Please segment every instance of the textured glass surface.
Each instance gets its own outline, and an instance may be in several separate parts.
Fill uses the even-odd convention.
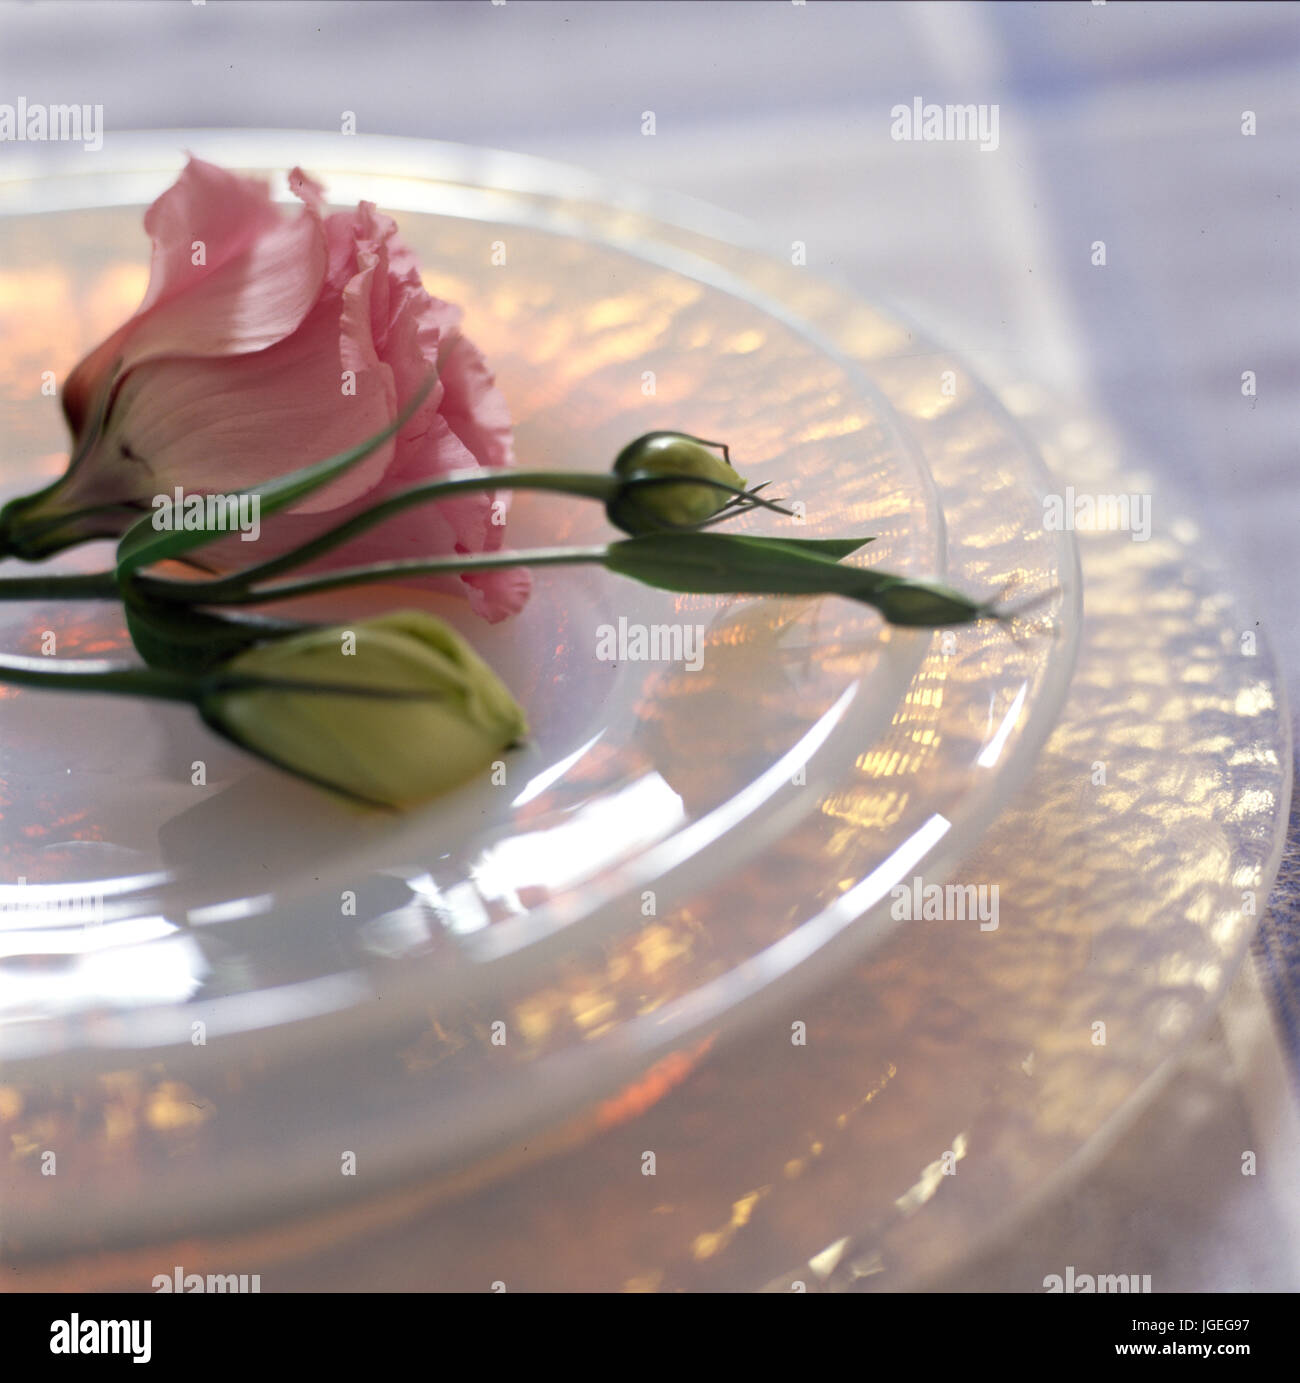
[[[1288,723],[1268,648],[1249,649],[1227,576],[1207,559],[1208,547],[1163,490],[1155,495],[1166,531],[1146,545],[1112,532],[1080,534],[1089,615],[1070,697],[1025,786],[953,876],[1001,888],[997,932],[926,921],[901,929],[831,985],[781,1004],[733,1041],[663,1061],[544,1147],[555,1155],[512,1168],[504,1157],[453,1183],[438,1179],[289,1227],[185,1243],[183,1262],[212,1271],[257,1262],[280,1289],[394,1288],[480,1289],[497,1280],[514,1290],[890,1290],[942,1282],[980,1290],[959,1268],[993,1234],[1015,1235],[1017,1218],[1100,1156],[1232,981],[1273,877],[1290,789]],[[998,390],[1060,477],[1108,494],[1149,480],[1119,467],[1115,440],[1020,379]],[[169,1245],[79,1263],[80,1280],[131,1285],[178,1261]],[[453,1059],[459,1035],[432,1022],[406,1055],[417,1075]],[[67,1270],[26,1266],[25,1282],[67,1282]],[[684,963],[646,940],[646,962]],[[808,1045],[792,1047],[791,1022],[808,1023]],[[808,836],[804,878],[814,870],[819,842]],[[657,1176],[640,1175],[644,1151],[656,1151]]]
[[[670,226],[535,164],[438,146],[206,136],[140,143],[116,170],[0,184],[6,491],[18,492],[60,469],[63,443],[53,401],[39,397],[40,370],[62,371],[130,309],[143,286],[139,205],[167,184],[183,144],[222,162],[277,172],[301,160],[343,201],[366,195],[397,214],[433,289],[459,301],[511,404],[524,462],[602,469],[627,438],[659,425],[727,438],[742,473],[808,505],[802,536],[879,533],[866,561],[1037,604],[1031,618],[932,635],[884,629],[873,612],[838,601],[725,601],[651,593],[591,572],[545,573],[523,618],[473,635],[528,708],[535,732],[506,789],[478,788],[404,820],[361,818],[221,746],[180,711],[9,693],[0,709],[3,888],[103,886],[111,907],[93,936],[30,910],[7,915],[0,978],[1,1131],[17,1150],[4,1170],[6,1250],[26,1254],[177,1232],[322,1202],[339,1194],[338,1149],[365,1146],[367,1188],[426,1172],[473,1176],[640,1113],[732,1033],[775,1023],[789,1047],[790,1004],[892,933],[890,886],[920,874],[933,883],[984,833],[1030,769],[1066,692],[1077,643],[1080,593],[1072,535],[1043,531],[1042,497],[1050,483],[1033,448],[971,372],[895,319],[796,268],[701,231]],[[596,661],[595,628],[619,618],[702,623],[707,642],[701,671]],[[5,647],[30,651],[53,626],[63,655],[123,648],[121,624],[103,611],[27,606],[0,611]],[[597,512],[530,496],[513,513],[511,542],[589,541],[603,530]],[[899,972],[869,1027],[886,1034],[889,1013],[927,1014],[944,971],[933,956]],[[1000,943],[975,952],[1010,985],[1037,981]],[[63,1139],[58,1185],[39,1176],[30,1151]],[[912,1165],[925,1125],[899,1129],[901,1165]],[[339,916],[340,889],[358,892],[357,917]],[[208,788],[189,783],[194,758],[208,760]],[[505,242],[507,266],[491,265],[492,242]]]

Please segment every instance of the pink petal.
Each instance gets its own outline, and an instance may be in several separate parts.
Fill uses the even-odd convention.
[[[511,467],[514,463],[513,434],[509,408],[482,353],[467,338],[463,337],[448,357],[441,378],[446,389],[439,412],[481,465],[491,468]]]
[[[319,217],[323,217],[325,206],[325,190],[323,184],[312,178],[296,165],[289,175],[288,182],[290,191],[301,200]]]
[[[281,579],[380,562],[426,558],[500,549],[505,527],[491,524],[492,492],[483,492],[448,501],[431,502],[404,510]],[[435,417],[429,433],[412,446],[401,463],[395,463],[375,490],[334,511],[307,514],[296,511],[272,516],[263,525],[261,538],[255,545],[228,538],[202,549],[201,564],[212,570],[229,571],[256,564],[298,546],[395,492],[453,470],[474,469],[474,459],[443,420]],[[473,610],[494,622],[522,609],[531,589],[531,575],[523,568],[509,568],[466,575],[415,577],[397,583],[415,589],[434,590],[469,598]]]
[[[318,297],[327,267],[324,234],[317,217],[308,209],[292,220],[283,219],[260,180],[242,178],[192,157],[177,182],[150,207],[144,222],[155,242],[149,287],[140,308],[132,318],[74,368],[64,388],[63,407],[74,435],[79,435],[114,371],[119,376],[142,361],[170,354],[192,357],[234,356],[263,350],[290,335],[302,322]],[[203,241],[206,263],[194,265],[194,242]]]
[[[229,493],[353,447],[389,424],[397,411],[391,370],[376,358],[365,334],[353,334],[353,318],[367,311],[364,299],[373,266],[358,277],[341,306],[337,299],[323,301],[290,338],[257,354],[203,360],[168,358],[139,364],[122,382],[110,426],[69,478],[64,503],[127,499],[147,504],[153,496],[180,486],[188,492]],[[391,439],[348,473],[302,504],[305,512],[338,506],[373,489],[391,462],[395,445]],[[341,393],[341,369],[356,370],[356,397]]]
[[[519,612],[530,598],[533,582],[531,572],[525,566],[487,571],[461,577],[466,588],[471,609],[492,624]]]

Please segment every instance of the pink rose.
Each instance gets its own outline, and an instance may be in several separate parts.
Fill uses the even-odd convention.
[[[177,182],[154,203],[144,220],[154,245],[148,292],[134,316],[76,366],[64,387],[63,406],[76,443],[68,473],[48,490],[10,506],[0,524],[0,540],[19,556],[37,556],[88,537],[117,535],[160,494],[232,492],[354,446],[388,425],[427,376],[441,343],[456,333],[461,311],[424,291],[415,257],[398,237],[395,223],[364,201],[356,210],[325,215],[322,188],[296,168],[289,187],[306,205],[296,217],[285,217],[271,201],[266,185],[191,157]],[[513,460],[509,410],[480,352],[464,336],[443,360],[439,382],[400,433],[347,473],[288,512],[268,518],[255,545],[228,538],[204,548],[197,559],[215,571],[252,565],[298,544],[394,492],[457,469],[507,467]],[[312,571],[376,561],[495,551],[503,545],[504,525],[491,523],[495,493],[485,492],[403,511],[302,570]],[[516,568],[418,582],[467,597],[477,612],[494,621],[520,610],[531,586],[527,571]]]

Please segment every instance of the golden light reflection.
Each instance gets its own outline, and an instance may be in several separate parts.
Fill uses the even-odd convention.
[[[68,272],[50,265],[34,271],[0,271],[0,398],[19,400],[41,398],[43,372],[52,371],[60,380],[79,356],[75,335],[67,328],[74,315],[74,287]]]
[[[772,1191],[772,1186],[763,1186],[747,1193],[733,1203],[729,1220],[720,1229],[699,1234],[691,1244],[691,1256],[698,1261],[710,1258],[728,1246],[738,1231],[748,1225],[755,1206]]]
[[[955,1164],[967,1156],[969,1146],[967,1133],[959,1133],[953,1140],[951,1148],[924,1168],[916,1183],[894,1203],[901,1214],[910,1215],[926,1202],[931,1199],[943,1184],[945,1176],[953,1176]]]
[[[721,343],[721,349],[730,354],[745,355],[750,354],[758,350],[765,344],[767,337],[765,332],[755,329],[750,329],[725,338]]]
[[[48,399],[50,429],[58,427],[57,404],[47,387],[49,374],[58,388],[74,364],[93,345],[110,334],[133,314],[147,286],[148,265],[122,260],[76,278],[63,264],[43,262],[30,268],[0,270],[0,400]]]

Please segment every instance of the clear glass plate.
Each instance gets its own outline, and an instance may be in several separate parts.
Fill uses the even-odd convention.
[[[1076,652],[1081,594],[1072,535],[1042,528],[1047,477],[1030,443],[963,366],[947,373],[901,322],[778,260],[732,243],[728,226],[677,203],[653,214],[566,171],[502,155],[411,141],[193,132],[117,138],[107,158],[60,150],[0,175],[0,413],[4,494],[20,493],[61,470],[66,442],[40,372],[65,370],[135,306],[148,253],[139,210],[173,178],[184,149],[274,178],[302,162],[342,205],[365,196],[395,214],[434,292],[459,302],[511,405],[522,463],[603,470],[625,440],[659,426],[727,439],[742,473],[807,506],[800,536],[879,535],[862,561],[1036,604],[1033,618],[932,634],[895,630],[849,602],[675,598],[584,570],[539,572],[536,596],[522,617],[491,629],[444,603],[520,696],[534,730],[501,786],[474,786],[408,817],[356,813],[238,754],[178,709],[8,691],[0,699],[0,888],[1,1131],[29,1150],[63,1138],[57,1189],[20,1156],[6,1169],[5,1249],[40,1255],[312,1206],[419,1174],[479,1171],[580,1123],[624,1118],[719,1039],[822,980],[894,928],[890,889],[918,877],[939,883],[1022,783],[1061,706]],[[126,649],[115,611],[36,604],[0,607],[3,647],[32,653],[51,630],[64,657]],[[619,622],[701,626],[702,667],[597,660],[597,630]],[[595,508],[530,495],[515,502],[511,545],[596,541],[609,531]],[[102,893],[104,920],[88,927],[61,903]],[[341,1151],[357,1151],[361,1179],[339,1176]],[[94,570],[108,553],[84,550],[64,565]],[[373,592],[347,603],[349,616],[384,600]]]

